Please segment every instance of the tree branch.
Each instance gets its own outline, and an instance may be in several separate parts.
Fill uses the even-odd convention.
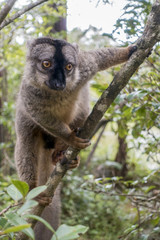
[[[45,2],[50,1],[48,0],[40,0],[34,3],[32,3],[28,5],[21,10],[20,10],[12,16],[9,18],[3,21],[3,22],[0,26],[0,30],[1,30],[6,26],[8,25],[16,19],[23,15],[25,13],[37,6]]]
[[[101,130],[95,143],[92,148],[92,149],[89,154],[86,161],[85,167],[87,168],[90,164],[94,154],[98,145],[105,130],[106,126],[109,121],[106,120],[106,123],[104,120],[104,122],[101,126],[102,129]]]
[[[8,0],[5,5],[0,12],[0,25],[2,23],[10,11],[17,0]]]
[[[90,138],[99,121],[100,121],[104,114],[113,102],[114,100],[120,92],[126,85],[131,77],[137,69],[140,66],[151,51],[154,45],[159,41],[160,25],[160,4],[159,0],[157,0],[153,6],[148,18],[143,35],[137,40],[136,44],[138,49],[130,58],[128,61],[115,76],[113,80],[107,89],[103,93],[100,98],[97,102],[88,118],[87,119],[82,130],[79,134],[80,137],[85,138]],[[66,152],[64,159],[60,162],[58,162],[53,172],[49,178],[47,182],[47,188],[45,192],[47,196],[52,197],[56,189],[56,188],[67,171],[67,164],[70,160],[75,159],[80,150],[69,147]],[[39,215],[43,212],[43,207],[38,205],[32,209],[32,214]],[[22,240],[29,239],[22,233],[20,233],[16,239],[18,240]],[[35,220],[29,220],[33,227],[36,222]]]
[[[0,216],[1,216],[5,213],[11,208],[16,207],[23,204],[22,202],[16,204],[10,205],[8,207],[4,209],[0,212]]]

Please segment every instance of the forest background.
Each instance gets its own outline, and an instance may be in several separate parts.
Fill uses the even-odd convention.
[[[92,145],[81,153],[81,163],[78,169],[68,172],[63,180],[62,197],[62,223],[72,226],[79,224],[89,227],[82,239],[109,240],[123,239],[156,240],[160,239],[160,218],[159,214],[160,194],[160,176],[159,172],[160,156],[160,123],[159,119],[160,107],[160,46],[158,42],[154,47],[152,53],[144,62],[115,100],[106,113],[97,131],[92,139]],[[50,35],[55,38],[63,38],[71,42],[76,42],[83,49],[87,50],[107,46],[126,46],[134,42],[142,33],[153,2],[148,0],[128,0],[123,10],[123,14],[116,22],[112,34],[104,33],[93,25],[83,31],[78,27],[67,33],[66,23],[67,9],[67,2],[63,0],[59,1],[50,0],[32,9],[1,30],[0,35],[0,138],[0,211],[16,203],[18,199],[12,199],[14,194],[10,192],[10,186],[17,177],[14,160],[15,131],[14,127],[15,111],[15,103],[25,63],[26,45],[26,40],[35,37]],[[101,94],[109,85],[115,74],[122,66],[118,66],[97,74],[91,82],[91,109]],[[3,214],[0,223],[0,231],[14,225],[9,216]],[[14,14],[25,6],[13,7],[10,16]],[[125,41],[119,41],[118,36],[122,32],[126,36]],[[14,233],[10,232],[0,238],[5,239],[10,235],[14,238]],[[112,1],[103,0],[103,4],[112,4]],[[5,5],[5,1],[0,1],[0,8]],[[16,209],[10,208],[11,214]],[[36,1],[27,1],[31,4]],[[93,0],[96,4],[100,2]]]

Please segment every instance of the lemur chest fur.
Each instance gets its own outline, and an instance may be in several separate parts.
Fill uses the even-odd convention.
[[[65,96],[57,97],[55,101],[55,97],[54,100],[53,104],[50,104],[50,106],[48,110],[51,112],[52,116],[53,116],[57,119],[68,124],[72,123],[76,117],[79,111],[79,106],[81,101],[81,97],[78,93],[73,95],[72,94],[69,96]]]

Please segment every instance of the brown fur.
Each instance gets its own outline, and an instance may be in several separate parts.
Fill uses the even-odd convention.
[[[15,150],[15,156],[17,168],[20,179],[26,181],[29,185],[31,189],[37,186],[45,184],[56,163],[60,158],[62,152],[66,149],[68,145],[78,148],[84,148],[89,145],[89,141],[78,138],[73,130],[78,127],[82,126],[88,115],[89,111],[89,87],[87,82],[91,79],[96,72],[103,70],[109,67],[123,62],[127,60],[131,54],[135,50],[133,46],[122,48],[105,48],[87,52],[81,51],[75,46],[61,40],[55,40],[48,38],[39,38],[31,42],[28,47],[28,51],[26,65],[23,79],[17,101],[16,122],[16,128],[17,140]],[[59,226],[59,216],[60,208],[58,202],[60,202],[59,195],[59,189],[55,197],[54,197],[51,205],[44,210],[43,217],[49,221],[55,229]],[[36,239],[41,240],[41,239],[50,240],[51,233],[41,227],[37,225],[35,229],[36,235]],[[42,63],[44,59],[49,59],[52,63],[51,69],[47,70],[42,67]],[[62,90],[55,90],[55,83],[59,77],[58,83],[64,81],[61,84]],[[65,67],[68,62],[72,64],[73,68],[71,72],[67,72]],[[59,64],[59,68],[55,67]]]

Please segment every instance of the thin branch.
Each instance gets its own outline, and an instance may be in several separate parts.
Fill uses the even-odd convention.
[[[106,111],[120,92],[126,85],[131,77],[137,69],[143,62],[155,44],[159,41],[160,25],[160,4],[159,0],[157,0],[153,6],[148,18],[144,32],[142,36],[137,40],[136,44],[138,48],[136,52],[132,55],[128,61],[115,76],[112,82],[108,88],[104,92],[94,107],[91,113],[86,121],[82,130],[79,135],[80,137],[85,138],[90,138],[92,135],[94,130]],[[60,162],[58,162],[53,172],[49,178],[47,182],[47,188],[45,192],[46,196],[51,197],[53,196],[57,186],[60,182],[67,171],[68,162],[77,157],[79,150],[69,147],[65,154],[64,159]],[[32,214],[39,215],[41,214],[44,208],[39,205],[32,209]],[[25,240],[29,238],[26,235],[20,232],[15,240]],[[33,227],[37,221],[34,220],[29,220]]]
[[[144,219],[142,220],[144,221],[141,221],[140,225],[134,225],[136,226],[129,231],[123,235],[119,236],[118,239],[126,239],[126,237],[132,233],[134,231],[141,227],[144,223],[150,219],[151,219],[151,216],[150,215],[148,216]]]
[[[32,3],[28,5],[21,10],[20,10],[12,16],[4,21],[0,26],[0,30],[7,26],[8,25],[16,19],[23,15],[25,13],[37,6],[45,2],[50,1],[48,0],[40,0],[34,3]]]
[[[104,124],[108,124],[107,123],[112,121],[113,119],[112,118],[106,119],[105,118],[101,120],[97,125],[95,129],[92,134],[91,139],[93,137],[102,126],[104,126]]]
[[[155,69],[156,71],[160,73],[160,71],[153,63],[148,60],[147,61],[149,66]]]
[[[0,12],[0,25],[2,23],[10,11],[17,0],[8,0],[5,5]]]
[[[4,157],[6,161],[7,159],[8,164],[15,170],[16,169],[15,165],[9,157],[5,148],[4,153]]]
[[[9,205],[8,207],[4,209],[0,212],[0,216],[1,216],[5,213],[10,209],[14,207],[16,207],[23,204],[22,202],[12,205]]]
[[[140,211],[138,203],[137,202],[136,206],[138,218],[138,223],[137,234],[137,238],[140,239],[140,232],[141,218]]]
[[[154,201],[160,202],[159,199],[160,199],[160,195],[156,195],[156,196],[149,197],[143,194],[133,194],[135,193],[131,194],[120,193],[116,192],[118,193],[107,192],[102,190],[98,190],[88,189],[85,187],[82,188],[87,191],[94,192],[96,194],[107,194],[107,195],[112,197],[113,196],[122,196],[132,199],[132,202],[137,203],[137,200],[140,204],[140,200],[142,202],[148,202],[146,203]]]
[[[107,124],[107,122],[103,124],[102,127],[102,128],[96,141],[94,145],[93,146],[93,147],[88,156],[85,166],[88,167],[93,157],[95,151],[97,147],[104,132]]]

